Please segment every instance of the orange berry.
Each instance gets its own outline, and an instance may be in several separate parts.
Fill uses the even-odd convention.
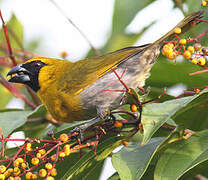
[[[196,51],[200,51],[202,47],[200,43],[196,43],[194,44],[194,48]]]
[[[65,51],[62,51],[61,53],[61,57],[66,58],[66,56],[69,54]]]
[[[5,178],[9,177],[11,175],[11,171],[10,173],[8,170],[4,172],[4,174]]]
[[[65,153],[63,152],[62,151],[59,155],[59,157],[63,157],[61,158],[65,157]]]
[[[55,177],[49,176],[45,179],[48,180],[54,180],[54,178]]]
[[[179,34],[181,33],[181,28],[177,27],[174,29],[174,33]]]
[[[196,51],[195,50],[193,46],[188,46],[187,50],[192,54]]]
[[[115,127],[120,128],[124,125],[119,121],[116,121],[114,124]]]
[[[48,174],[47,173],[46,169],[40,169],[39,172],[39,176],[43,178],[44,177]]]
[[[191,57],[191,52],[187,50],[188,51],[185,51],[183,55],[185,59],[190,59]]]
[[[204,65],[206,64],[206,59],[204,57],[200,57],[198,60],[199,64],[203,66]]]
[[[32,174],[32,178],[33,180],[38,179],[38,178],[37,174]]]
[[[180,39],[179,43],[182,45],[185,45],[187,43],[186,39]]]
[[[21,177],[17,176],[19,177],[14,177],[14,180],[21,180]]]
[[[175,60],[177,56],[177,53],[175,52],[171,52],[173,53],[169,53],[167,56],[169,60]]]
[[[4,173],[6,171],[6,167],[4,165],[0,165],[0,173]]]
[[[195,92],[197,94],[198,94],[202,91],[200,89],[196,89]]]
[[[128,144],[128,142],[126,141],[122,141],[122,144],[125,146],[129,145]]]
[[[14,167],[18,167],[20,163],[16,160],[13,162],[13,165]]]
[[[205,7],[206,5],[207,7],[207,2],[204,0],[203,0],[201,4],[201,5]]]
[[[53,169],[51,168],[53,167],[51,163],[46,163],[45,166],[45,168],[49,170],[49,169]]]
[[[57,170],[54,168],[53,168],[50,173],[52,176],[56,176],[57,174]]]
[[[39,159],[35,157],[36,158],[32,158],[31,162],[34,166],[35,165],[39,164]]]
[[[64,142],[68,141],[68,135],[64,133],[60,135],[60,140]]]
[[[136,112],[137,110],[137,106],[135,104],[131,104],[130,107],[130,108],[132,112]]]
[[[192,59],[192,61],[190,61],[194,64],[197,64],[198,62],[198,60],[196,59]]]
[[[55,161],[56,159],[56,154],[55,154],[51,156],[51,161]],[[58,161],[58,156],[57,159]]]
[[[25,179],[26,179],[28,180],[32,178],[32,172],[27,172],[25,175]]]
[[[44,155],[46,152],[46,150],[44,149],[40,149],[38,152],[42,155]]]

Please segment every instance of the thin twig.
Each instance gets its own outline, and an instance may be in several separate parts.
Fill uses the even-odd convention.
[[[72,20],[68,17],[67,16],[64,12],[63,9],[59,8],[61,7],[59,6],[58,5],[54,0],[50,0],[53,5],[57,8],[68,21],[69,22],[72,24],[72,27],[73,25],[82,36],[89,44],[96,55],[99,56],[101,55],[101,52],[94,47],[94,46],[83,32]]]
[[[8,29],[7,31],[6,25],[3,18],[1,11],[0,9],[0,17],[1,19],[4,32],[7,43],[9,56],[12,61],[13,65],[14,66],[18,65],[17,64],[16,60],[13,54],[9,38],[8,33]]]

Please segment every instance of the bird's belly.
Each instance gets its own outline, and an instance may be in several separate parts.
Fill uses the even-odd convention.
[[[152,66],[154,61],[150,58],[144,59],[146,58],[141,59],[137,56],[130,59],[126,61],[121,64],[115,69],[110,71],[100,78],[94,83],[85,89],[80,93],[81,100],[83,109],[85,114],[89,116],[91,115],[95,116],[96,114],[97,108],[102,107],[103,109],[108,108],[111,110],[117,108],[122,105],[122,98],[126,91],[126,89],[122,83],[118,79],[117,74],[125,84],[128,88],[132,88],[143,87],[145,83],[145,79],[149,77],[149,72]],[[155,59],[159,53],[155,54],[153,53]]]

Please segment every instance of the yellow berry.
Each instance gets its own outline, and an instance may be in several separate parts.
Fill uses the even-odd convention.
[[[31,162],[34,166],[35,165],[39,164],[39,159],[35,157],[36,158],[32,158]]]
[[[124,125],[119,121],[116,121],[114,124],[115,127],[120,128]]]
[[[11,176],[10,176],[8,180],[14,180],[15,178]]]
[[[50,173],[52,176],[56,176],[57,174],[57,170],[54,168],[53,168]]]
[[[69,156],[70,154],[70,145],[68,144],[67,143],[64,147],[64,152],[66,156]]]
[[[200,57],[198,60],[199,64],[203,66],[204,65],[206,64],[206,59],[204,57]]]
[[[6,171],[6,167],[4,165],[0,165],[0,173],[4,173]]]
[[[192,55],[195,51],[195,50],[193,46],[188,46],[188,49],[187,49]]]
[[[64,133],[60,135],[60,140],[64,142],[68,141],[68,135]]]
[[[25,175],[25,179],[26,179],[28,180],[32,178],[32,172],[27,172]]]
[[[185,59],[190,59],[191,57],[191,52],[187,50],[188,51],[185,51],[183,55]]]
[[[202,47],[200,43],[196,43],[194,44],[194,48],[196,51],[200,51]]]
[[[174,29],[174,31],[176,34],[180,34],[181,32],[181,28],[177,27]]]
[[[61,158],[65,157],[65,153],[63,152],[62,151],[59,155],[59,157],[63,157]]]
[[[205,7],[206,5],[207,7],[207,2],[204,0],[203,0],[201,4],[201,5]]]
[[[45,168],[49,170],[49,169],[53,169],[51,168],[53,167],[51,163],[46,163],[45,166]]]
[[[22,163],[21,166],[23,169],[27,168],[27,167],[26,163]]]
[[[56,159],[56,154],[53,154],[51,157],[51,161],[55,161]],[[58,161],[58,156],[57,159]]]
[[[44,177],[48,174],[47,173],[46,169],[40,169],[39,172],[39,176],[43,178]]]
[[[27,147],[31,147],[33,145],[31,143],[27,143]]]
[[[40,149],[38,152],[42,155],[44,155],[46,152],[46,150],[44,149]]]
[[[137,106],[135,104],[131,104],[130,108],[132,112],[138,111],[137,110]]]
[[[182,45],[185,45],[187,43],[186,39],[182,39],[178,42]]]
[[[14,171],[13,168],[9,168],[7,171],[10,173],[12,173]]]
[[[41,158],[41,154],[39,153],[37,153],[36,156],[39,160]]]
[[[170,48],[174,48],[174,44],[173,43],[169,43],[166,45]]]
[[[125,146],[129,145],[128,144],[128,142],[126,141],[122,141],[122,144]]]
[[[23,163],[24,162],[23,158],[17,158],[17,160],[19,163]]]
[[[4,180],[5,179],[5,175],[4,174],[0,174],[0,180]]]
[[[48,180],[54,180],[54,178],[55,177],[49,176],[45,179]]]
[[[198,60],[196,59],[192,59],[192,61],[190,61],[194,64],[197,64],[198,62]]]
[[[38,179],[38,178],[37,174],[32,174],[32,178],[33,180]]]

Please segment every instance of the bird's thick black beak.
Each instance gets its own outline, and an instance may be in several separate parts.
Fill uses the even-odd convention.
[[[12,77],[8,80],[9,82],[20,83],[24,84],[29,81],[30,81],[30,77],[29,76],[30,72],[26,69],[25,69],[21,64],[17,66],[12,69],[8,72],[7,76],[11,76]]]

